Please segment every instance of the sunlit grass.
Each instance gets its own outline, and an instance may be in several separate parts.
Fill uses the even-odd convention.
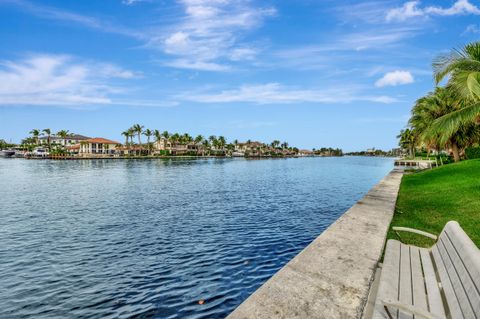
[[[451,164],[432,170],[406,175],[403,178],[397,202],[397,208],[391,226],[404,226],[426,231],[435,234],[439,234],[446,223],[451,220],[456,220],[475,243],[480,247],[480,160],[471,160],[453,164]],[[399,233],[405,243],[427,247],[433,244],[432,240],[421,236],[404,233]],[[387,237],[398,239],[398,235],[390,229]]]

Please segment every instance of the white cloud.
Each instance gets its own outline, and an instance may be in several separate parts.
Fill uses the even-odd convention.
[[[422,16],[425,14],[423,10],[418,8],[419,2],[420,1],[411,1],[404,3],[403,7],[391,9],[387,13],[386,20],[389,21],[396,20],[403,21],[409,18],[414,17]]]
[[[280,104],[303,103],[347,103],[355,101],[365,101],[381,103],[391,103],[396,102],[396,99],[386,96],[373,96],[362,94],[357,90],[351,88],[319,89],[301,89],[285,86],[278,83],[266,83],[268,84],[250,85],[244,85],[238,88],[225,90],[215,93],[188,93],[177,96],[178,99],[201,103],[230,103],[241,102],[261,104]]]
[[[135,73],[111,64],[95,63],[82,63],[69,56],[61,55],[34,55],[24,60],[15,62],[5,61],[0,61],[0,105],[58,105],[63,106],[89,104],[113,104],[110,95],[122,90],[110,84],[114,78],[128,79],[136,77]]]
[[[411,73],[407,71],[396,70],[391,72],[386,73],[383,77],[376,81],[375,85],[376,87],[393,86],[408,84],[413,83],[414,79]]]
[[[257,49],[245,45],[240,39],[244,33],[249,31],[260,25],[266,17],[274,15],[276,10],[272,8],[254,7],[252,2],[245,0],[178,0],[183,7],[184,15],[178,24],[171,26],[169,32],[152,37],[148,43],[149,46],[161,49],[166,54],[175,57],[172,61],[165,64],[175,67],[212,71],[224,71],[230,69],[230,61],[252,60],[257,53]]]
[[[457,0],[452,6],[447,8],[443,8],[438,6],[430,6],[422,8],[420,6],[420,1],[411,1],[407,2],[401,7],[392,9],[387,12],[386,19],[388,21],[404,21],[410,18],[417,17],[426,17],[432,15],[446,16],[461,15],[466,15],[471,14],[476,15],[480,15],[480,9],[476,6],[467,0]]]

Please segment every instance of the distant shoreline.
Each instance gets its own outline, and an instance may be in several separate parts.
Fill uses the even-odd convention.
[[[40,160],[127,160],[131,159],[140,160],[165,159],[207,159],[211,158],[220,159],[235,159],[239,158],[248,159],[276,159],[299,158],[316,158],[339,157],[344,157],[342,156],[323,156],[319,155],[303,156],[216,156],[212,155],[198,156],[189,156],[185,155],[171,156],[124,156],[102,157],[91,157],[69,156],[59,156],[37,157],[26,157],[20,158],[12,157],[12,159]]]

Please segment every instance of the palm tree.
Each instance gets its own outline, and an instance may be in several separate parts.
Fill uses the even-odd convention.
[[[442,88],[438,87],[434,92],[430,93],[425,97],[418,100],[412,110],[412,116],[410,123],[416,134],[415,138],[418,142],[423,141],[427,146],[432,145],[436,145],[439,147],[451,147],[455,162],[460,161],[460,155],[464,149],[479,140],[480,132],[480,127],[471,122],[467,122],[460,125],[453,131],[438,131],[435,126],[436,120],[445,116],[463,109],[465,101],[458,96],[452,87]]]
[[[133,128],[133,127],[129,128],[128,130],[130,141],[130,145],[131,145],[135,144],[133,142],[133,138],[136,133],[134,129]]]
[[[193,139],[188,133],[184,133],[180,138],[183,143],[184,144],[188,144],[192,142],[193,140]]]
[[[197,144],[201,143],[204,139],[205,138],[201,135],[197,135],[194,140],[195,143]]]
[[[166,139],[169,139],[170,135],[170,133],[166,130],[162,132],[162,136]]]
[[[447,54],[438,56],[433,62],[434,76],[437,85],[448,76],[450,77],[447,86],[451,87],[458,95],[462,99],[466,101],[465,105],[460,109],[445,115],[435,121],[434,128],[437,132],[446,131],[450,135],[463,124],[470,122],[475,122],[480,125],[480,42],[473,42],[460,49],[456,49]]]
[[[143,133],[147,138],[147,142],[148,152],[149,156],[151,152],[151,147],[152,145],[150,143],[150,138],[153,136],[154,132],[152,130],[148,129],[146,129]]]
[[[277,148],[280,144],[281,142],[278,140],[274,140],[273,142],[272,140],[271,147],[273,148]]]
[[[225,137],[221,136],[218,137],[218,142],[219,148],[223,150],[224,146],[226,145],[226,141]]]
[[[33,129],[28,133],[31,134],[35,141],[35,144],[39,145],[39,139],[40,133],[41,133],[39,129]]]
[[[215,148],[217,147],[217,139],[215,135],[212,135],[208,137],[208,139],[211,145]]]
[[[203,155],[205,155],[205,150],[207,150],[210,155],[210,143],[208,139],[204,139],[202,143],[204,150]]]
[[[59,131],[55,134],[59,137],[60,137],[65,140],[66,139],[66,137],[70,135],[68,130],[61,130]],[[65,141],[65,145],[66,145],[66,141]]]
[[[169,139],[171,142],[171,143],[175,145],[180,142],[180,135],[177,133],[173,133],[175,134],[170,135]]]
[[[130,139],[131,134],[129,130],[126,130],[122,132],[121,135],[123,135],[125,138],[125,145],[128,146],[129,142],[129,137]]]
[[[136,124],[132,126],[133,131],[137,134],[138,139],[138,143],[141,148],[142,145],[141,140],[141,136],[143,132],[144,126],[143,126],[139,124]]]
[[[410,156],[413,157],[415,156],[415,135],[413,131],[409,128],[407,128],[401,130],[399,135],[396,137],[399,138],[399,146],[403,148],[404,149],[408,149],[409,151]]]
[[[51,136],[51,130],[48,128],[44,129],[42,131],[47,137],[47,141],[49,152],[51,149],[51,140],[50,142]]]

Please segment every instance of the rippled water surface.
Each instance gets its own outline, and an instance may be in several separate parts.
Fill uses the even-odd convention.
[[[345,157],[341,158],[311,158],[267,160],[221,159],[197,160],[119,160],[63,161],[0,159],[0,317],[97,318],[139,317],[144,318],[223,318],[308,244],[383,177],[393,167],[390,159]]]

